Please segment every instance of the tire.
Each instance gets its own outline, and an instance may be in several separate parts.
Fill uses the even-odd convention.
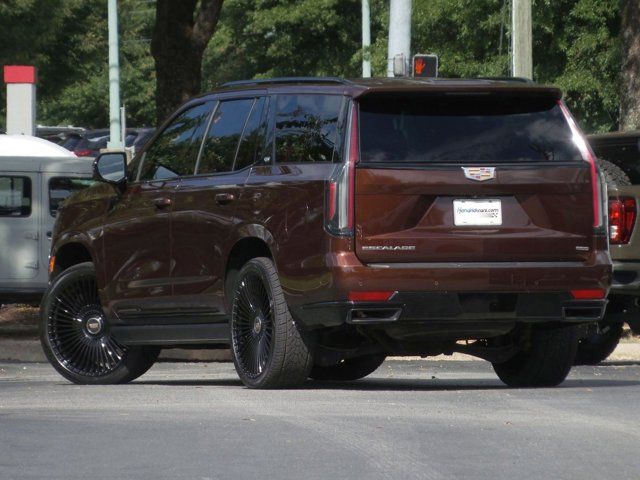
[[[365,377],[377,370],[387,357],[383,354],[376,354],[359,357],[346,359],[336,365],[328,366],[322,366],[314,365],[309,375],[310,378],[322,381],[351,381],[360,379]]]
[[[580,339],[576,356],[575,365],[597,365],[606,359],[616,348],[623,334],[623,326],[622,322],[608,323],[605,321],[601,321],[598,326],[598,331],[585,337]]]
[[[598,159],[597,162],[604,177],[606,183],[609,189],[614,189],[620,186],[626,186],[631,185],[631,181],[624,171],[616,165],[607,160],[602,159]]]
[[[243,266],[238,275],[234,290],[230,326],[231,349],[233,361],[237,372],[244,385],[250,388],[268,389],[298,387],[306,381],[313,364],[311,351],[303,338],[288,309],[274,264],[269,258],[260,257],[252,259]]]
[[[500,379],[510,387],[547,387],[559,385],[565,380],[574,362],[578,343],[578,330],[576,326],[555,327],[533,326],[525,333],[529,334],[523,343],[523,349],[512,358],[502,363],[494,363],[493,368]]]
[[[92,263],[86,262],[69,268],[56,277],[43,297],[40,316],[40,339],[44,352],[52,366],[64,377],[74,383],[81,384],[117,384],[129,382],[143,374],[153,365],[161,350],[155,347],[139,347],[131,348],[122,346],[110,335],[108,322],[104,314],[98,294],[95,269]]]

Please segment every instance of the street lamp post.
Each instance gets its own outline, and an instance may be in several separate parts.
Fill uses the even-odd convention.
[[[512,5],[512,76],[533,79],[532,42],[532,0],[513,0]]]
[[[370,35],[370,7],[369,0],[362,0],[362,44],[363,50],[362,73],[363,78],[367,78],[371,77],[371,65],[369,48],[371,40]]]
[[[389,29],[388,48],[388,57],[387,76],[392,77],[398,75],[406,75],[409,71],[409,65],[411,42],[411,28],[412,0],[390,0],[390,7]],[[398,72],[398,66],[400,66],[401,72]],[[400,61],[400,65],[396,63]]]
[[[109,56],[109,105],[110,127],[110,140],[108,143],[108,148],[113,149],[122,149],[123,145],[121,135],[120,110],[120,75],[118,37],[118,21],[117,0],[108,0],[108,34]]]

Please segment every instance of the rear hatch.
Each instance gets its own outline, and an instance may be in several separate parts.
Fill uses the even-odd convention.
[[[465,92],[461,94],[373,94],[359,98],[360,159],[355,174],[355,218],[357,255],[364,263],[425,262],[533,262],[586,261],[593,245],[594,211],[591,164],[585,160],[558,99],[550,94],[482,92]]]

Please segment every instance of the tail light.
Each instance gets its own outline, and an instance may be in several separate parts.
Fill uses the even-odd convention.
[[[86,149],[80,149],[74,151],[75,155],[79,157],[86,157],[93,156],[93,154],[92,150]]]
[[[348,294],[348,300],[355,302],[370,302],[387,301],[391,299],[396,292],[394,291],[350,291]]]
[[[562,100],[557,101],[571,129],[574,143],[579,149],[583,159],[590,164],[592,194],[593,216],[593,227],[598,228],[604,225],[603,199],[607,197],[603,192],[603,187],[600,181],[596,165],[594,153],[581,132],[575,120]]]
[[[618,198],[609,200],[609,239],[611,244],[620,245],[629,243],[635,224],[637,212],[636,202],[634,198]]]
[[[607,291],[603,289],[577,289],[575,290],[571,290],[571,294],[574,299],[579,300],[588,300],[605,299]]]
[[[348,122],[349,128],[347,132],[345,146],[346,161],[337,166],[328,184],[327,191],[326,220],[326,228],[329,233],[338,236],[353,236],[354,220],[355,166],[360,157],[359,146],[357,108],[354,102],[350,109]]]

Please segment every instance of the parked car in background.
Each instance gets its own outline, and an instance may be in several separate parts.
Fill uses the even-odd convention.
[[[73,147],[73,152],[79,157],[96,157],[100,152],[100,150],[106,148],[109,138],[111,132],[107,129],[102,129],[98,130],[90,130],[84,133],[78,142]]]
[[[309,377],[319,380],[355,380],[376,371],[387,355],[435,355],[462,351],[490,361],[500,379],[510,386],[552,386],[563,382],[574,362],[580,326],[601,320],[611,279],[602,187],[593,156],[555,88],[517,82],[483,80],[295,78],[234,82],[182,105],[127,167],[123,153],[106,153],[97,158],[95,176],[104,182],[79,193],[61,209],[52,241],[51,283],[41,308],[41,343],[51,363],[65,378],[78,383],[123,383],[140,376],[152,365],[161,347],[230,345],[236,369],[244,384],[255,389],[298,386]]]
[[[82,139],[84,134],[76,134],[74,133],[66,135],[66,137],[59,145],[73,153],[77,145]]]
[[[106,148],[110,137],[110,131],[106,129],[87,131],[73,147],[74,153],[80,157],[96,157],[102,149]],[[129,148],[134,148],[134,154],[138,150],[154,135],[155,128],[132,128],[126,130],[125,146]]]
[[[48,126],[38,125],[36,128],[36,136],[60,145],[67,149],[72,151],[74,146],[82,137],[87,130],[81,127],[67,126]]]
[[[0,236],[2,240],[0,251],[0,304],[17,302],[26,303],[39,303],[48,283],[47,270],[51,239],[55,218],[62,202],[71,195],[93,184],[91,163],[78,158],[55,144],[33,137],[0,135]]]
[[[604,319],[600,322],[591,326],[586,336],[581,339],[576,360],[578,364],[598,364],[609,356],[618,344],[623,332],[623,326],[626,322],[636,334],[640,334],[640,230],[637,226],[637,222],[640,194],[640,130],[630,132],[617,132],[587,136],[588,140],[598,159],[598,163],[608,186],[609,224],[609,235],[610,251],[613,261],[613,282],[609,297],[609,303]]]

